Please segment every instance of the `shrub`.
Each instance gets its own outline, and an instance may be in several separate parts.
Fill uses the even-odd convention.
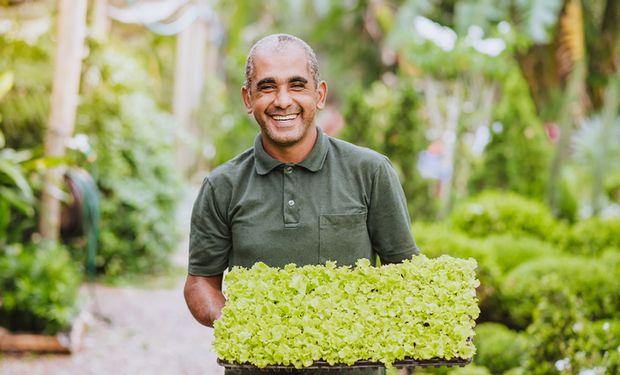
[[[520,366],[525,354],[526,344],[527,346],[526,338],[521,334],[511,330],[507,327],[498,323],[482,323],[476,327],[476,335],[474,341],[477,351],[474,359],[475,363],[487,367],[493,374],[500,374],[512,368]]]
[[[491,251],[496,264],[497,264],[502,275],[504,275],[519,265],[536,258],[559,255],[559,250],[549,243],[533,237],[525,236],[500,235],[487,237],[484,242]]]
[[[606,248],[617,248],[620,252],[620,219],[604,219],[593,217],[576,223],[570,230],[567,237],[563,239],[562,243],[564,248],[568,251],[576,254],[589,255],[600,255]]]
[[[24,331],[41,332],[53,334],[68,327],[76,311],[76,301],[80,278],[76,265],[72,262],[65,248],[59,245],[53,245],[40,242],[34,242],[24,246],[20,244],[7,245],[0,250],[0,289],[3,293],[0,297],[0,325],[15,331]]]
[[[100,249],[96,261],[98,270],[111,277],[126,273],[156,272],[165,269],[168,263],[167,257],[177,244],[177,232],[175,220],[176,203],[179,197],[179,177],[174,166],[174,119],[157,105],[150,90],[150,82],[147,73],[136,58],[112,43],[104,47],[92,45],[91,57],[85,64],[85,98],[78,110],[77,132],[87,133],[93,153],[90,157],[92,163],[87,166],[97,181],[102,196],[101,217]]]
[[[488,314],[499,310],[496,298],[496,292],[499,287],[500,272],[493,255],[490,250],[482,240],[468,237],[461,232],[456,231],[445,225],[424,223],[418,222],[413,225],[413,233],[417,244],[421,250],[421,253],[432,258],[442,255],[448,255],[460,258],[475,258],[478,264],[477,275],[481,285],[477,288],[477,292],[481,309],[481,319],[485,320],[489,318]]]
[[[399,83],[391,86],[381,81],[375,81],[368,89],[358,88],[352,89],[348,97],[343,111],[346,125],[343,131],[342,138],[358,145],[368,147],[389,157],[401,180],[411,217],[429,219],[436,215],[438,203],[433,194],[434,183],[420,176],[417,167],[419,153],[425,149],[429,143],[425,136],[425,123],[421,117],[419,109],[421,100],[420,95],[409,82],[409,78],[403,78]]]
[[[601,261],[608,265],[608,266],[612,268],[612,272],[616,275],[620,275],[620,249],[607,249],[600,257]]]
[[[543,297],[555,294],[564,289],[583,301],[582,312],[587,319],[594,319],[617,316],[620,309],[620,281],[610,265],[600,260],[574,256],[562,256],[558,257],[537,259],[520,265],[509,273],[502,283],[500,297],[510,315],[511,321],[520,327],[525,327],[531,320],[533,312],[536,306]],[[557,305],[553,307],[561,310],[561,305]]]
[[[495,191],[487,191],[467,201],[455,208],[450,218],[453,226],[471,236],[483,237],[495,234],[528,235],[545,240],[553,238],[556,223],[548,207],[536,201],[511,193],[506,193]]]
[[[611,319],[590,322],[584,314],[584,301],[566,288],[560,288],[554,293],[543,297],[534,312],[533,323],[527,328],[528,340],[528,348],[524,367],[527,374],[571,373],[576,374],[617,374],[620,369],[620,321]],[[553,278],[552,282],[561,284],[562,280],[558,278]]]

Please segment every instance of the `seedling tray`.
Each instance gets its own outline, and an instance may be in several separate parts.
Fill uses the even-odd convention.
[[[452,367],[457,366],[462,367],[471,363],[472,359],[462,359],[458,358],[449,360],[437,358],[436,359],[424,360],[406,359],[394,362],[393,366],[398,368],[429,367],[439,367],[443,366]],[[373,368],[384,367],[384,364],[380,362],[364,361],[356,361],[353,365],[339,364],[331,365],[324,361],[316,361],[310,366],[302,368],[305,370],[332,370],[336,371],[345,369],[358,368]],[[290,372],[297,369],[292,365],[271,365],[261,369],[249,363],[240,364],[236,363],[232,363],[218,358],[217,363],[222,366],[228,369],[249,369],[265,371]]]

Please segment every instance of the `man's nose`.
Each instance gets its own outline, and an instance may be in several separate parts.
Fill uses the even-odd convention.
[[[274,105],[280,108],[285,108],[289,107],[292,103],[293,102],[291,97],[290,94],[287,89],[283,88],[282,88],[277,91],[276,96],[274,103]]]

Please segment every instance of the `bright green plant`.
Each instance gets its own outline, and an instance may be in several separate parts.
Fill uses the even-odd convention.
[[[493,235],[484,239],[484,244],[489,248],[498,267],[502,275],[504,275],[521,264],[536,258],[556,256],[561,252],[551,244],[534,237],[526,236],[500,235]]]
[[[537,304],[532,312],[533,318],[532,324],[527,328],[528,342],[524,367],[527,374],[540,375],[555,373],[568,373],[562,371],[570,369],[570,361],[569,356],[578,334],[576,327],[584,326],[585,319],[582,313],[583,302],[573,292],[562,286],[562,279],[553,274],[543,280],[539,280],[555,286],[553,293],[544,294],[537,299]]]
[[[616,374],[620,368],[620,322],[616,319],[605,319],[592,322],[588,320],[583,307],[586,302],[576,296],[569,290],[560,286],[564,280],[557,278],[553,278],[546,281],[559,285],[555,291],[541,298],[534,312],[533,323],[527,328],[528,346],[524,368],[526,374],[547,374],[551,373],[568,374]]]
[[[31,159],[31,153],[27,151],[16,151],[12,149],[4,148],[0,147],[0,245],[21,240],[22,233],[18,229],[20,226],[17,219],[21,217],[25,219],[33,219],[35,199],[32,189],[28,181],[26,162]]]
[[[485,149],[482,162],[478,165],[469,183],[472,192],[479,192],[486,189],[501,189],[511,191],[525,196],[541,199],[544,195],[551,150],[551,144],[546,140],[542,125],[536,113],[536,108],[529,93],[529,88],[518,67],[514,62],[512,68],[504,75],[500,81],[501,96],[493,112],[494,123],[491,127],[491,140]]]
[[[595,217],[577,222],[560,241],[562,242],[563,248],[572,253],[584,255],[592,255],[596,256],[602,254],[603,251],[609,248],[616,248],[620,253],[620,219],[616,218],[604,219]]]
[[[557,224],[546,206],[538,202],[510,192],[487,191],[468,200],[455,208],[450,217],[451,222],[454,227],[472,236],[483,237],[497,234],[528,235],[548,241],[554,237]]]
[[[342,138],[358,145],[368,147],[389,157],[399,175],[408,203],[409,212],[412,218],[421,219],[434,217],[437,209],[437,202],[433,197],[432,184],[420,176],[416,167],[419,153],[427,147],[428,143],[424,135],[426,128],[419,115],[420,97],[407,77],[400,77],[399,82],[393,86],[388,85],[380,81],[374,82],[368,90],[360,89],[352,90],[349,95],[344,113],[346,125],[342,134]]]
[[[66,249],[60,245],[41,242],[31,242],[26,245],[18,244],[4,245],[0,246],[0,289],[2,293],[0,297],[0,325],[15,331],[22,331],[41,332],[53,334],[68,327],[76,312],[76,300],[80,281],[80,277],[77,266],[72,262]]]
[[[50,55],[53,45],[50,37],[43,37],[34,45],[21,40],[11,38],[6,34],[0,34],[0,72],[11,72],[13,83],[10,94],[5,96],[0,102],[0,117],[2,117],[0,128],[4,133],[7,145],[15,149],[33,148],[43,144],[44,129],[49,112],[49,101],[51,89],[51,78],[52,72]]]
[[[416,222],[413,226],[413,232],[416,243],[424,255],[433,258],[443,255],[448,255],[460,258],[475,258],[478,264],[477,275],[480,281],[480,285],[477,289],[482,320],[490,319],[489,314],[499,310],[497,303],[496,294],[499,287],[501,275],[493,253],[483,240],[468,237],[464,233],[455,230],[445,225]]]
[[[469,338],[473,337],[474,320],[479,314],[474,288],[478,285],[475,275],[476,262],[444,256],[434,259],[418,256],[399,264],[372,267],[367,259],[358,260],[355,268],[336,266],[335,262],[300,267],[290,264],[282,268],[271,268],[260,262],[249,269],[236,267],[224,277],[228,301],[222,312],[222,317],[215,322],[215,349],[221,359],[263,367],[271,364],[293,365],[297,368],[309,366],[315,361],[324,360],[331,364],[342,363],[350,365],[359,360],[380,361],[389,368],[394,361],[408,357],[422,360],[436,358],[470,358],[476,350]]]
[[[113,42],[105,46],[93,45],[90,59],[85,62],[85,97],[78,111],[76,132],[88,135],[89,151],[87,167],[95,177],[102,195],[100,244],[97,259],[97,269],[108,275],[115,276],[125,273],[158,272],[167,266],[167,257],[177,244],[177,232],[174,215],[179,193],[180,176],[176,172],[174,166],[174,121],[171,115],[160,108],[149,91],[150,78],[138,60]]]
[[[559,292],[564,289],[582,301],[581,312],[586,319],[595,319],[618,316],[620,309],[620,282],[617,277],[612,266],[600,260],[587,257],[569,256],[565,255],[546,258],[537,259],[524,263],[511,271],[505,278],[501,285],[501,299],[513,323],[520,327],[526,327],[532,319],[532,315],[541,298]],[[561,310],[563,306],[558,304],[553,307]],[[551,282],[557,279],[562,282]]]
[[[522,363],[527,345],[526,338],[520,333],[511,330],[507,327],[498,323],[481,323],[476,328],[476,334],[474,341],[477,351],[474,362],[489,369],[494,374],[500,374],[512,368],[519,367]]]

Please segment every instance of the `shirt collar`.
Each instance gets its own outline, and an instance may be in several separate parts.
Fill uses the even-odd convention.
[[[302,161],[298,165],[307,169],[313,172],[319,171],[323,166],[328,150],[328,136],[324,134],[321,128],[317,126],[317,139],[310,154]],[[268,173],[278,166],[284,164],[270,156],[264,149],[262,143],[261,134],[259,133],[255,139],[254,147],[255,163],[256,170],[259,175],[264,175]]]

